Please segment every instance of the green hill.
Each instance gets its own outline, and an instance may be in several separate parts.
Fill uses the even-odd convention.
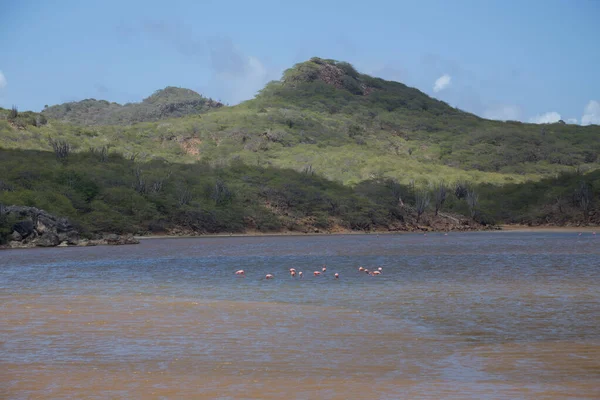
[[[349,64],[315,58],[287,70],[280,81],[271,82],[254,99],[233,107],[212,108],[205,113],[158,121],[128,125],[130,121],[118,124],[87,126],[64,123],[52,118],[67,119],[63,115],[75,116],[73,109],[66,114],[57,112],[70,104],[50,107],[41,114],[51,121],[45,126],[31,126],[17,131],[1,120],[2,147],[49,150],[48,137],[65,139],[76,150],[87,150],[91,147],[111,146],[111,150],[126,155],[135,154],[181,162],[205,161],[221,165],[240,159],[249,164],[263,164],[300,171],[309,166],[324,177],[347,184],[355,184],[374,177],[390,177],[405,183],[438,179],[502,183],[532,180],[576,169],[594,170],[599,167],[600,127],[567,125],[561,123],[542,125],[486,120],[451,107],[413,88],[358,73]],[[166,89],[134,107],[174,104]],[[103,112],[89,111],[90,117],[71,118],[72,121],[104,120]],[[114,107],[105,102],[104,108]]]
[[[220,108],[222,104],[211,99],[206,98],[191,90],[173,87],[168,87],[154,93],[140,103],[130,103],[123,105],[102,100],[88,99],[82,101],[66,103],[45,108],[42,113],[46,118],[83,125],[128,125],[141,122],[154,121],[170,118],[174,118],[202,113],[215,108]]]
[[[486,120],[460,110],[405,85],[360,74],[348,63],[314,58],[285,71],[281,80],[270,83],[253,99],[229,108],[184,89],[168,88],[157,92],[140,103],[123,105],[93,100],[48,107],[41,113],[0,110],[0,169],[11,172],[0,183],[13,190],[0,189],[0,203],[18,202],[47,207],[76,219],[92,232],[117,227],[93,227],[90,215],[114,214],[114,221],[128,221],[126,232],[149,232],[148,221],[174,230],[179,221],[173,214],[183,209],[206,210],[221,228],[195,229],[199,231],[259,229],[272,230],[301,226],[314,228],[318,218],[323,225],[365,229],[415,226],[418,199],[427,197],[433,203],[439,185],[449,188],[445,208],[479,222],[564,223],[595,222],[593,197],[597,198],[600,145],[600,126],[571,126],[561,123],[540,125]],[[151,176],[164,176],[164,199],[150,192],[136,190],[136,170],[152,171]],[[95,183],[95,194],[81,197],[59,177],[73,168],[79,178]],[[218,182],[237,189],[236,201],[218,205],[210,193]],[[177,192],[194,185],[196,203],[177,204]],[[32,172],[36,168],[21,158],[33,154],[46,162],[44,171]],[[205,173],[206,181],[196,183],[179,177]],[[120,200],[136,202],[135,210],[118,208]],[[262,218],[272,221],[260,228],[254,223]],[[331,191],[332,196],[316,195],[320,191]],[[590,184],[589,197],[582,195]],[[477,207],[468,202],[468,192]],[[56,210],[57,204],[64,204],[64,210]],[[401,199],[388,196],[390,190]]]

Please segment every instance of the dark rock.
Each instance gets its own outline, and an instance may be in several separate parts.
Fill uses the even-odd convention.
[[[59,218],[42,210],[33,207],[19,206],[9,206],[3,208],[3,212],[10,217],[16,218],[18,222],[14,224],[12,228],[13,232],[8,236],[10,240],[7,247],[11,248],[42,247],[52,247],[64,242],[68,245],[75,245],[79,243],[80,239],[79,232],[64,218]]]
[[[115,234],[97,235],[91,240],[80,238],[80,235],[76,228],[65,218],[57,217],[44,211],[33,207],[19,206],[9,206],[1,208],[3,213],[16,218],[19,221],[13,225],[13,230],[9,236],[9,243],[3,247],[14,248],[69,246],[90,246],[106,244],[114,245],[137,244],[140,242],[132,235],[119,235]]]
[[[24,239],[34,233],[34,224],[32,220],[25,220],[23,221],[18,222],[12,227],[13,231],[17,233]]]
[[[66,233],[73,232],[74,228],[70,222],[65,218],[59,218],[56,222],[56,229],[58,233]]]

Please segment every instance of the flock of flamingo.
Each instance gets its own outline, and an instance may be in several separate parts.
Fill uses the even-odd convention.
[[[378,268],[372,271],[364,267],[360,266],[358,269],[359,272],[363,272],[371,276],[377,276],[382,274],[382,267],[378,267]],[[299,271],[297,272],[295,268],[289,268],[290,277],[295,278],[297,275],[299,278],[303,278],[303,272]],[[320,276],[328,270],[325,264],[320,271],[317,270],[312,273],[316,277]],[[235,275],[245,277],[246,275],[244,270],[240,269],[235,272]],[[266,274],[265,279],[273,279],[275,275],[268,273],[270,274]],[[334,275],[334,279],[339,279],[340,275],[336,272]],[[579,231],[578,236],[580,236],[583,234]],[[595,230],[591,235],[596,235]],[[426,232],[423,236],[427,236]],[[445,237],[449,234],[445,233]]]
[[[379,267],[372,271],[364,267],[360,266],[358,269],[359,272],[363,272],[371,276],[377,276],[382,274],[383,268]],[[303,272],[299,271],[297,272],[295,268],[290,268],[289,271],[291,277],[294,278],[297,276],[299,278],[303,278]],[[322,266],[321,271],[317,270],[313,272],[313,276],[317,277],[322,275],[326,273],[327,269],[326,265]],[[246,275],[244,270],[240,269],[235,272],[235,275],[245,277]],[[273,279],[275,275],[268,273],[270,274],[266,274],[265,279]],[[337,272],[333,274],[335,279],[339,279],[340,275]]]

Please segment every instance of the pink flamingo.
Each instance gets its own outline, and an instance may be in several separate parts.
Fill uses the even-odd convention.
[[[275,277],[271,274],[267,274],[265,278],[268,279],[272,279]]]
[[[382,273],[379,271],[375,271],[371,274],[375,275],[379,275]]]
[[[296,275],[296,271],[291,271],[291,273],[290,273],[292,277],[295,277]]]
[[[303,277],[303,273],[301,270],[299,273],[299,277],[302,278]]]
[[[291,272],[295,272],[297,271],[293,268],[290,268],[289,270],[291,274]]]
[[[382,271],[382,267],[378,267],[378,271],[382,272],[380,271]]]
[[[337,273],[334,274],[335,279],[339,279],[339,274]]]
[[[364,271],[365,273],[369,274],[369,270],[368,269],[364,269]]]
[[[320,276],[321,274],[321,272],[319,271],[314,271],[314,276]]]
[[[245,276],[245,274],[244,270],[239,270],[235,272],[235,274],[241,276]]]
[[[360,266],[358,270],[360,271],[358,272],[361,272],[365,270],[365,268],[361,266],[361,268]]]
[[[322,269],[322,272],[325,272],[326,270],[326,266],[324,265]]]

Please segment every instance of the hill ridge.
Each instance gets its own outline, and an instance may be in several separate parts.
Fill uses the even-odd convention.
[[[204,97],[190,89],[169,86],[154,92],[140,102],[128,103],[123,104],[90,98],[79,101],[63,103],[45,108],[41,113],[48,118],[81,125],[128,125],[141,122],[148,122],[203,113],[215,108],[221,108],[223,104],[212,99]]]
[[[452,107],[404,84],[371,77],[360,73],[349,63],[312,57],[286,70],[280,80],[270,82],[252,99],[231,107],[214,106],[192,90],[170,87],[157,91],[139,103],[129,103],[146,107],[155,112],[153,121],[136,123],[129,121],[103,127],[101,113],[90,121],[85,121],[85,115],[95,114],[93,110],[81,115],[88,127],[62,123],[48,115],[47,110],[39,116],[26,114],[3,125],[10,111],[0,111],[0,132],[4,136],[0,145],[7,148],[52,149],[47,137],[69,141],[75,151],[108,146],[121,154],[142,154],[175,162],[205,162],[225,164],[238,160],[253,164],[266,162],[270,165],[301,170],[308,167],[327,178],[349,184],[355,184],[375,176],[389,177],[407,183],[411,181],[430,181],[432,176],[449,180],[466,179],[477,182],[506,183],[540,179],[563,171],[600,169],[600,127],[557,124],[540,125],[486,120]],[[178,100],[191,107],[192,112],[182,116]],[[109,108],[112,103],[94,100],[90,106],[100,103]],[[199,111],[192,106],[197,100],[201,103]],[[50,123],[44,126],[45,115]]]

